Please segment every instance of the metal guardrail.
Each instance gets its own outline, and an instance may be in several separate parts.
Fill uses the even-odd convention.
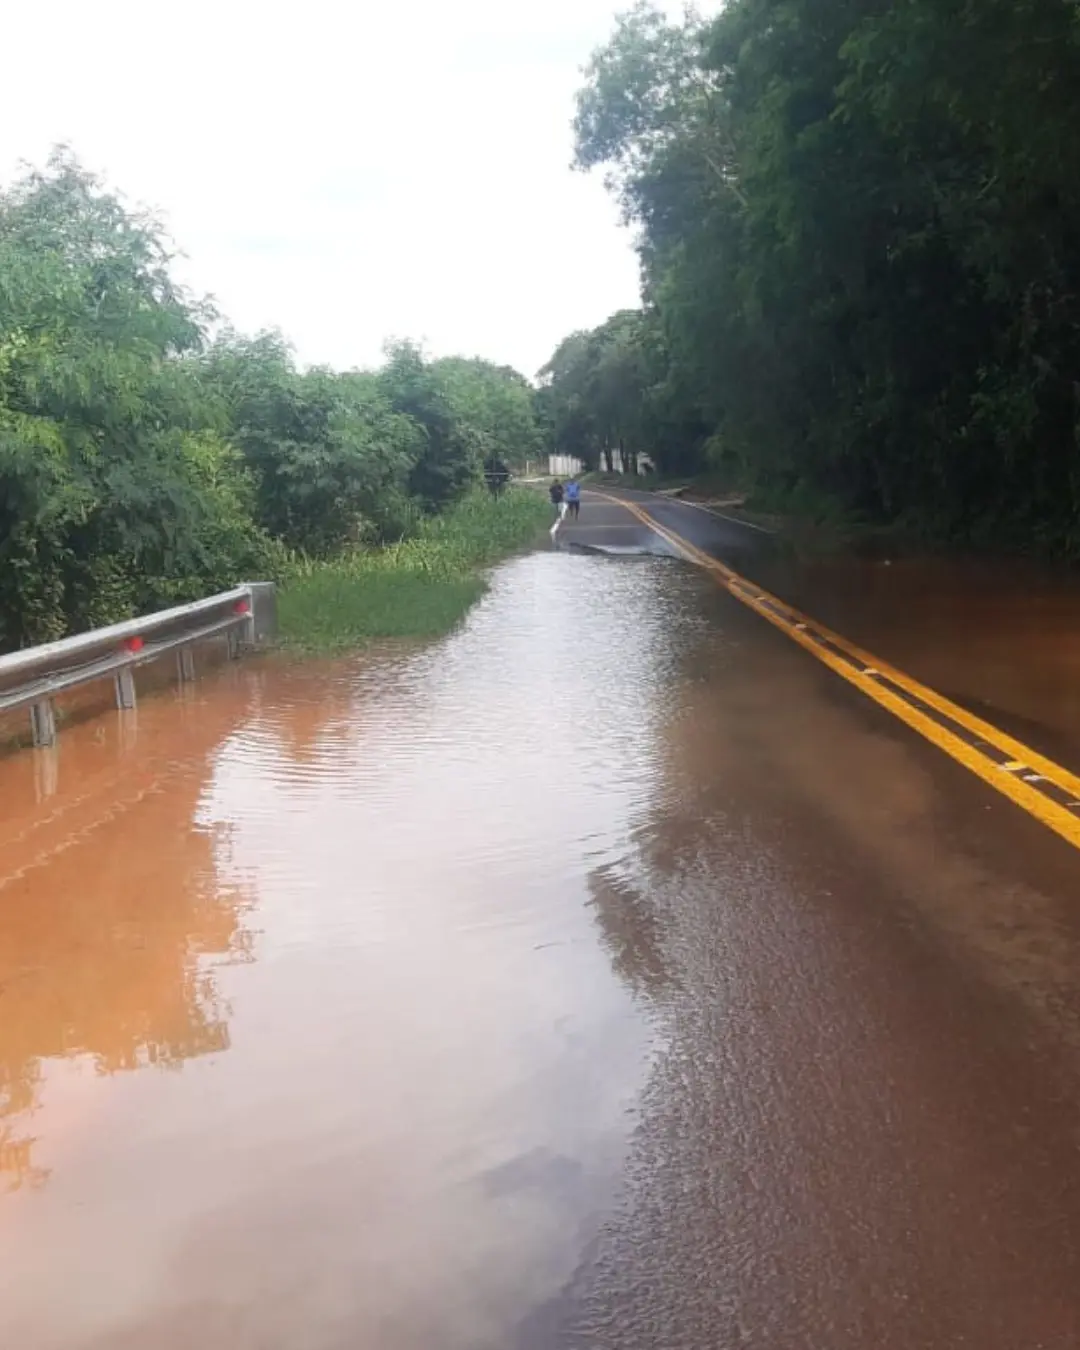
[[[134,669],[176,651],[178,677],[183,683],[195,678],[194,644],[219,634],[228,636],[230,657],[238,657],[243,647],[255,647],[276,631],[276,594],[272,583],[249,583],[219,595],[54,642],[0,656],[0,714],[29,706],[34,745],[41,747],[56,743],[56,719],[53,698],[61,692],[112,676],[118,709],[132,709],[136,702]]]

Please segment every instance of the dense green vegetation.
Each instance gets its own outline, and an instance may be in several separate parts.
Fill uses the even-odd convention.
[[[538,451],[539,435],[531,386],[515,372],[477,360],[429,360],[408,342],[393,345],[379,371],[300,370],[280,335],[245,338],[217,325],[217,315],[174,283],[168,243],[159,224],[104,189],[63,151],[42,171],[30,171],[0,195],[0,650],[47,639],[226,587],[245,577],[311,577],[313,562],[389,541],[436,538],[432,518],[468,495],[488,458],[514,462]]]
[[[545,413],[560,444],[595,462],[612,441],[631,440],[673,471],[706,462],[772,496],[831,502],[871,520],[899,521],[944,535],[1080,553],[1080,148],[1080,12],[1071,0],[731,0],[717,19],[671,22],[644,3],[625,14],[588,69],[576,116],[577,158],[582,168],[602,166],[640,238],[645,307],[564,342],[546,371]]]

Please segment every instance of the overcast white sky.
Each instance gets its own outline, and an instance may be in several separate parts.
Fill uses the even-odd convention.
[[[9,181],[19,159],[42,163],[52,143],[68,141],[84,163],[136,202],[157,208],[186,257],[183,277],[245,331],[278,326],[294,344],[301,360],[345,367],[375,363],[388,335],[422,338],[433,353],[480,354],[534,374],[563,335],[637,301],[637,259],[598,177],[572,173],[570,122],[580,69],[626,0],[318,0],[278,6],[252,0],[190,0],[180,7],[137,0],[58,0],[45,6],[15,5],[4,17],[5,68],[0,83],[0,181]]]

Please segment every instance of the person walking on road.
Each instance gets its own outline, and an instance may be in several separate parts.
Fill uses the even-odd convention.
[[[556,479],[549,488],[549,496],[555,512],[556,525],[562,521],[566,513],[565,490],[560,480]]]
[[[581,486],[576,480],[572,480],[567,483],[565,490],[565,499],[571,519],[577,520],[580,512],[581,496]]]

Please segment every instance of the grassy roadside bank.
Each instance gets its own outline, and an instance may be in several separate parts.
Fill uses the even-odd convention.
[[[328,561],[301,562],[279,590],[279,625],[282,645],[306,651],[333,651],[356,647],[379,638],[420,638],[437,636],[451,629],[485,590],[484,568],[540,539],[550,520],[546,497],[523,487],[506,492],[498,502],[480,490],[425,523],[418,536],[380,549],[357,550]]]

